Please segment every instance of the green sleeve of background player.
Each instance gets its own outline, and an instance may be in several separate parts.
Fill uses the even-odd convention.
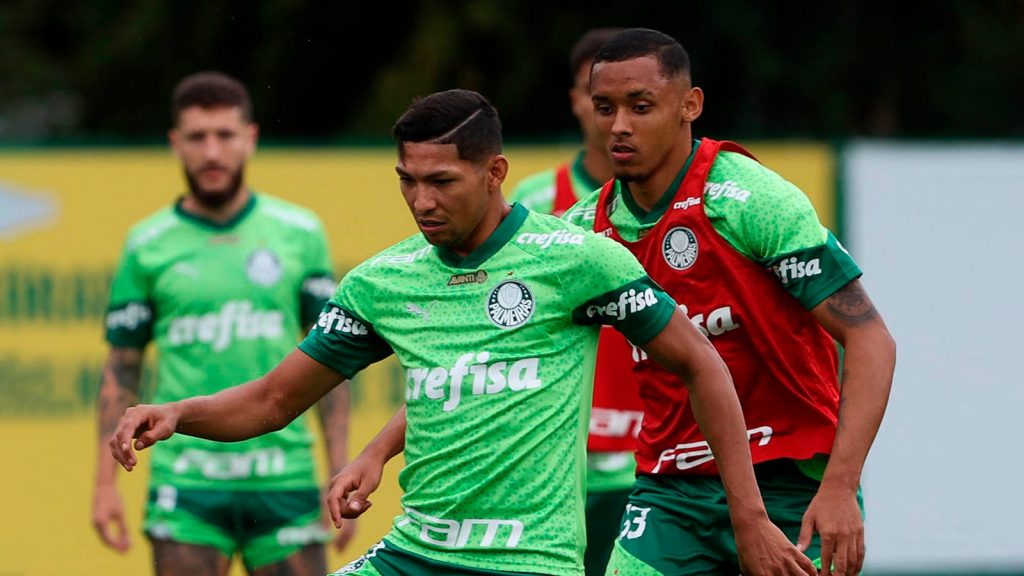
[[[555,172],[553,168],[526,176],[513,190],[509,196],[511,202],[519,203],[533,211],[549,214],[553,211],[555,192]]]
[[[106,339],[112,346],[143,349],[153,337],[153,307],[151,302],[149,284],[138,261],[138,248],[129,240],[122,254],[118,268],[113,279],[106,317]]]
[[[305,252],[306,269],[300,291],[300,318],[303,326],[308,326],[317,320],[326,303],[334,293],[337,286],[334,277],[327,237],[318,219],[318,226],[307,237],[308,246]]]

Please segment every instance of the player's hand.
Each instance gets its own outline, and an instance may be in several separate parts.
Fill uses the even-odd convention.
[[[331,518],[336,528],[342,528],[344,519],[355,519],[371,507],[372,503],[367,499],[379,486],[383,471],[384,463],[374,461],[361,455],[346,466],[331,479],[330,487],[327,498],[327,503]]]
[[[750,576],[804,575],[817,576],[817,571],[811,560],[789,541],[783,532],[765,516],[755,521],[733,526],[742,574]]]
[[[856,492],[843,489],[831,489],[823,485],[810,504],[803,517],[798,546],[803,550],[809,546],[815,532],[820,535],[821,545],[821,575],[826,576],[836,575],[843,576],[859,574],[863,567],[865,553],[863,520],[856,498]]]
[[[105,545],[121,553],[127,552],[131,547],[131,543],[124,515],[122,500],[115,486],[110,485],[106,486],[97,486],[94,495],[92,507],[92,523],[99,536]]]
[[[130,472],[138,462],[134,450],[141,450],[171,436],[176,429],[179,416],[174,404],[164,404],[162,405],[139,405],[127,409],[120,419],[117,427],[109,443],[114,459]]]
[[[356,521],[354,518],[343,522],[342,526],[334,531],[334,535],[331,539],[331,547],[338,552],[343,552],[356,533]],[[328,532],[332,532],[333,524],[330,512],[326,507],[323,508],[322,523],[324,527]],[[326,489],[323,495],[325,503],[327,499]]]

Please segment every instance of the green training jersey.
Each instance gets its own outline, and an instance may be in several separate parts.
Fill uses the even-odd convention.
[[[822,225],[809,199],[801,190],[778,174],[744,155],[732,152],[720,152],[713,163],[704,187],[704,209],[716,232],[741,254],[776,273],[786,289],[808,309],[813,308],[832,292],[823,293],[820,286],[840,287],[859,275],[860,271],[850,256],[827,228]],[[613,200],[609,209],[609,217],[619,234],[628,241],[636,241],[656,225],[668,208],[700,143],[698,139],[694,144],[690,157],[674,181],[656,205],[648,213],[639,207],[620,181],[616,181]],[[809,261],[820,257],[823,251],[842,265],[828,268],[842,274],[845,281],[837,284],[837,278],[823,274],[788,275],[787,261]],[[599,190],[584,198],[564,214],[564,219],[592,230],[595,210],[600,194]]]
[[[143,349],[152,339],[158,351],[157,383],[153,402],[163,403],[215,392],[263,376],[293,350],[303,331],[311,325],[335,288],[326,240],[320,221],[311,211],[269,196],[254,194],[251,202],[231,221],[221,226],[186,213],[177,205],[161,210],[132,228],[113,282],[106,322],[106,337],[111,346]],[[286,489],[316,485],[311,449],[312,437],[302,416],[281,431],[242,442],[220,443],[177,434],[152,448],[152,482],[180,487],[230,489]]]
[[[517,185],[510,194],[510,201],[517,202],[532,210],[546,214],[553,213],[556,194],[556,167],[526,176]],[[588,174],[583,165],[584,151],[580,151],[573,162],[569,171],[571,186],[576,199],[584,198],[594,191],[599,189],[602,183],[595,180]]]
[[[613,324],[635,342],[642,345],[664,328],[676,304],[653,283],[625,247],[551,216],[535,213],[517,204],[480,248],[463,257],[429,244],[418,234],[397,244],[350,271],[300,349],[349,378],[364,367],[394,353],[405,370],[407,417],[405,467],[400,474],[403,510],[387,539],[402,549],[437,560],[473,568],[549,574],[582,574],[582,554],[585,543],[583,485],[591,384],[584,359],[596,345],[599,324]]]

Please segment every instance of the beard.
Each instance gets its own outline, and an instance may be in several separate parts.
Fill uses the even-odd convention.
[[[650,175],[641,173],[639,170],[633,169],[622,169],[614,166],[613,171],[613,176],[618,180],[625,183],[638,182],[646,181]]]
[[[231,174],[227,185],[221,189],[208,189],[202,188],[197,178],[185,168],[185,175],[189,190],[198,203],[207,208],[214,209],[220,208],[236,197],[240,192],[244,169],[244,164],[238,170]]]

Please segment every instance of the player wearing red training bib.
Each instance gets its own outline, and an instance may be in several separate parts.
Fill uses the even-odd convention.
[[[691,84],[689,57],[676,40],[652,29],[630,29],[607,41],[595,56],[590,78],[596,130],[606,144],[615,179],[568,211],[564,217],[625,244],[721,354],[732,374],[743,409],[759,485],[770,519],[826,573],[859,573],[864,559],[862,509],[858,490],[861,470],[885,410],[895,362],[895,344],[858,279],[862,273],[847,252],[820,222],[805,195],[777,174],[761,166],[736,144],[692,139],[690,125],[702,112],[703,92]],[[638,474],[607,574],[639,576],[745,572],[735,542],[751,531],[744,520],[723,507],[725,488],[708,445],[694,426],[692,409],[671,410],[685,395],[683,383],[666,375],[637,348],[618,354],[615,371],[631,365],[640,391],[644,415],[637,454]],[[845,351],[842,387],[837,382],[836,341]]]

